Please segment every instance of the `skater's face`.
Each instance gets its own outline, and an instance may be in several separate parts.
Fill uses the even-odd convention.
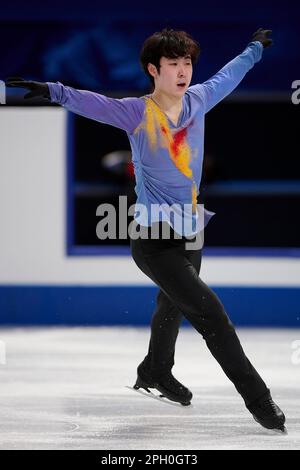
[[[155,90],[170,96],[179,97],[183,96],[190,84],[192,77],[193,67],[190,55],[173,59],[161,57],[160,62],[160,68],[159,72],[153,64],[148,64],[148,69],[150,73],[154,78],[155,84]]]

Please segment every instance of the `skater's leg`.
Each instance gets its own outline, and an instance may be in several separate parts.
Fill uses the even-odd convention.
[[[146,369],[148,369],[152,376],[157,377],[172,369],[174,362],[175,346],[180,326],[183,316],[161,289],[160,289],[157,296],[157,305],[152,317],[151,324],[151,335],[149,343],[148,353],[143,362]]]
[[[151,324],[151,337],[149,343],[148,353],[143,362],[144,366],[150,371],[152,376],[160,376],[171,370],[174,364],[175,346],[181,322],[183,317],[182,312],[178,309],[164,292],[160,289],[157,296],[157,305],[152,317]],[[199,275],[201,263],[201,250],[193,251],[187,251],[187,257],[193,265]]]
[[[170,300],[181,311],[194,327],[204,338],[209,349],[245,401],[246,405],[268,392],[267,387],[244,353],[234,328],[216,294],[200,279],[196,270],[188,258],[182,247],[174,249],[158,250],[150,254],[144,249],[145,241],[139,239],[132,242],[132,253],[135,261],[142,271],[146,273],[163,291]]]

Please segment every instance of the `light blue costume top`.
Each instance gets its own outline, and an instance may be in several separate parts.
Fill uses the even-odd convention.
[[[214,213],[204,210],[197,202],[202,173],[204,142],[204,115],[236,88],[246,74],[262,57],[263,45],[258,41],[250,43],[244,51],[228,63],[218,72],[207,81],[189,87],[183,97],[182,110],[176,126],[152,99],[150,95],[117,99],[109,97],[89,91],[75,89],[64,85],[59,82],[55,83],[48,82],[52,102],[56,102],[70,111],[94,120],[117,127],[126,131],[132,150],[132,158],[136,180],[135,190],[137,197],[134,218],[141,225],[150,226],[154,222],[163,220],[168,222],[175,231],[181,235],[189,236],[201,231]]]

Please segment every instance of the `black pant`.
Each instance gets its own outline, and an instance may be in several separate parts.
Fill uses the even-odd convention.
[[[243,398],[246,405],[268,392],[266,385],[246,356],[243,350],[232,323],[228,317],[222,304],[216,295],[199,277],[201,262],[201,249],[187,250],[185,246],[186,238],[174,239],[174,233],[171,229],[173,239],[142,239],[130,240],[133,259],[137,265],[160,289],[157,296],[157,306],[151,321],[151,335],[148,353],[143,363],[148,367],[152,375],[157,378],[171,370],[174,364],[175,345],[183,315],[203,337],[210,351]],[[195,364],[199,363],[196,358]]]

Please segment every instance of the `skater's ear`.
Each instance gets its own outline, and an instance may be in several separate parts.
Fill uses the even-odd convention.
[[[155,65],[151,63],[149,63],[147,67],[148,70],[150,75],[155,79],[159,74],[159,73]]]

